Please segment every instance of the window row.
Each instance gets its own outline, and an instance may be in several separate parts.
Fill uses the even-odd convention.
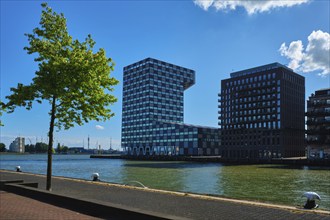
[[[269,74],[265,74],[257,76],[253,76],[242,79],[234,80],[236,81],[231,81],[226,83],[226,86],[232,86],[248,84],[250,83],[263,81],[273,79],[277,78],[276,77],[276,73],[267,73]]]
[[[273,111],[269,111],[270,112],[274,112],[277,106],[278,110],[280,107],[281,102],[276,103],[275,101],[272,102],[264,102],[248,104],[240,105],[229,105],[231,104],[225,105],[221,105],[219,106],[222,113],[228,112],[228,113],[237,111],[241,110],[250,111],[256,110],[260,110],[260,112],[265,112],[269,110],[266,109],[274,109]]]
[[[129,110],[133,110],[133,112],[135,112],[134,110],[138,111],[141,109],[146,108],[150,110],[155,110],[153,109],[160,110],[171,110],[182,111],[183,109],[183,103],[179,101],[175,102],[170,102],[175,104],[170,104],[169,102],[165,102],[168,100],[159,100],[158,102],[154,101],[140,102],[136,102],[132,104],[125,104],[125,106],[123,106],[123,111]]]
[[[235,109],[235,107],[231,110],[231,108],[230,107],[222,108],[220,114],[220,116],[223,115],[223,117],[228,118],[226,117],[241,116],[256,116],[262,114],[268,114],[272,113],[272,114],[276,113],[280,113],[280,107],[264,108],[253,109],[245,110],[241,110],[245,108],[242,107],[238,108],[238,105]],[[236,110],[237,109],[241,109],[240,111]]]
[[[273,114],[273,115],[261,115],[245,117],[238,117],[228,118],[221,121],[226,124],[233,123],[249,122],[259,120],[273,120],[275,119],[280,120],[280,114],[277,114],[277,116]]]
[[[277,94],[271,93],[273,94],[265,94],[263,95],[259,94],[255,96],[239,97],[231,97],[230,95],[222,96],[222,98],[220,102],[224,102],[241,103],[245,103],[261,101],[272,100],[276,99],[280,99],[280,93],[275,93]]]
[[[280,120],[278,121],[274,121],[262,122],[237,124],[226,124],[226,122],[222,122],[221,124],[221,128],[224,129],[245,129],[243,128],[250,129],[256,129],[260,128],[273,129],[279,129],[281,128],[281,124]]]

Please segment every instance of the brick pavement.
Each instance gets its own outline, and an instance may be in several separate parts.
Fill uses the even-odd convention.
[[[26,220],[50,220],[54,219],[59,220],[71,220],[69,219],[75,220],[79,219],[80,220],[96,220],[100,218],[98,218],[86,215],[63,208],[52,205],[45,203],[29,198],[3,191],[0,191],[0,219],[3,220],[17,219]]]

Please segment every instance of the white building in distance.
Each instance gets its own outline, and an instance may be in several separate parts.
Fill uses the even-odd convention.
[[[25,153],[25,138],[21,137],[18,137],[10,144],[9,149],[10,151],[15,152],[21,153]]]

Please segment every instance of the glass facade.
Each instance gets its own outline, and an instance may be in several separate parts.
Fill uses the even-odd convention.
[[[219,96],[219,124],[221,132],[221,146],[220,153],[223,157],[232,158],[267,158],[297,156],[304,156],[304,110],[305,82],[303,77],[295,73],[290,69],[278,63],[274,63],[233,73],[231,73],[231,78],[227,79],[221,81],[221,90]]]
[[[123,87],[122,129],[122,146],[128,155],[195,155],[202,154],[203,150],[198,150],[201,136],[199,132],[204,132],[210,135],[218,135],[215,128],[205,128],[183,124],[183,107],[184,91],[195,83],[195,71],[182,67],[151,58],[148,58],[125,67],[124,66]],[[208,139],[214,142],[215,137]],[[215,143],[211,144],[215,147]]]

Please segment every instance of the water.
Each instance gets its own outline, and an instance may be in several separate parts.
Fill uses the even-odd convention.
[[[132,161],[103,159],[90,159],[88,155],[53,155],[53,175],[90,180],[92,173],[98,172],[102,181],[117,183],[121,184],[138,185],[135,181],[138,181],[150,188],[205,194],[279,204],[296,205],[302,205],[306,199],[300,196],[306,191],[315,191],[321,196],[322,200],[320,203],[320,209],[330,210],[330,168],[298,167],[279,165],[224,165],[216,163],[167,162]],[[0,169],[14,170],[17,165],[21,166],[23,172],[27,172],[41,174],[46,174],[47,160],[47,155],[0,155]]]

